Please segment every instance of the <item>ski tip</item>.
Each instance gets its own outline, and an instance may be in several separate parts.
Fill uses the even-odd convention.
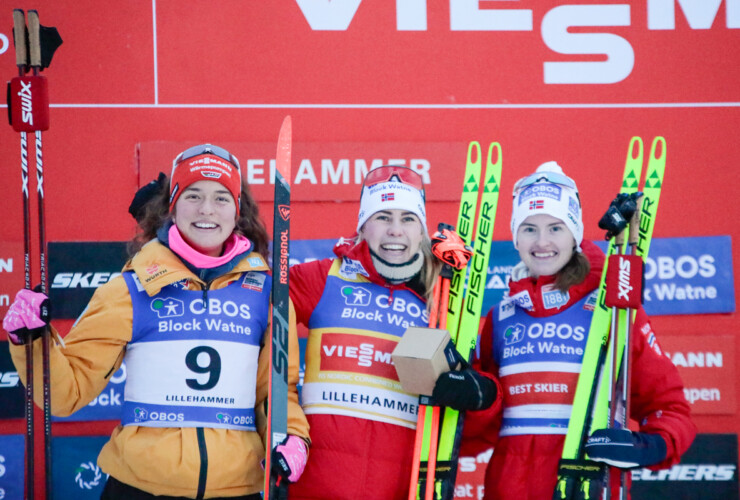
[[[287,115],[283,121],[280,129],[277,148],[276,163],[277,170],[286,182],[290,183],[291,171],[292,130],[292,120],[290,115]]]
[[[502,159],[502,152],[501,148],[500,143],[496,142],[491,142],[489,146],[487,160],[487,166],[492,166],[500,164]],[[495,155],[493,154],[495,150]]]
[[[478,141],[471,141],[468,146],[467,161],[469,164],[478,165],[481,161],[481,149],[480,145]]]

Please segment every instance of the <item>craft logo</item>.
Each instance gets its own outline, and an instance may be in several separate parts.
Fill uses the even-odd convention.
[[[156,274],[159,268],[158,264],[154,264],[146,268],[146,272],[150,275]]]
[[[505,330],[504,334],[505,344],[510,345],[521,341],[524,339],[524,335],[526,328],[521,323],[517,323],[510,326]]]
[[[383,202],[390,201],[394,201],[395,197],[394,198],[394,193],[390,192],[392,193],[387,193],[381,194],[381,201]]]
[[[247,289],[259,292],[263,290],[266,277],[265,273],[253,272],[245,272],[242,280],[241,287]]]
[[[371,292],[361,287],[346,286],[341,288],[341,293],[344,298],[346,305],[357,306],[369,306],[371,301],[372,296]]]
[[[549,309],[558,308],[568,303],[569,299],[569,293],[567,292],[564,293],[559,290],[552,290],[550,285],[548,285],[543,288],[542,296],[545,309]]]
[[[158,318],[175,317],[184,315],[184,303],[180,300],[172,298],[156,298],[151,303],[151,310],[157,313]]]
[[[95,463],[91,462],[82,463],[79,467],[75,469],[75,482],[82,490],[89,490],[101,484],[102,474],[101,470]]]
[[[544,200],[540,199],[538,200],[531,200],[529,204],[529,210],[539,210],[544,209]]]

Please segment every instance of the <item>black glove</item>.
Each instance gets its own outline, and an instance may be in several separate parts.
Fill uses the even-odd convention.
[[[144,206],[164,189],[168,177],[162,172],[160,172],[157,179],[151,181],[139,189],[136,193],[128,209],[128,211],[139,223],[144,216]]]
[[[441,374],[437,380],[432,395],[433,400],[435,404],[452,408],[459,411],[485,409],[491,406],[497,397],[496,384],[491,380],[481,375],[470,367],[465,367],[459,371],[449,371]]]
[[[635,432],[625,429],[599,429],[592,433],[585,446],[585,451],[591,460],[603,462],[611,466],[626,469],[657,464],[665,459],[667,454],[667,448],[665,440],[658,434]]]

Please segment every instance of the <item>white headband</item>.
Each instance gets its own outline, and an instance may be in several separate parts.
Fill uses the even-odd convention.
[[[358,234],[366,221],[375,213],[382,210],[399,209],[414,213],[419,218],[425,233],[427,232],[426,221],[425,202],[421,191],[407,184],[394,181],[389,181],[362,188],[357,228]]]

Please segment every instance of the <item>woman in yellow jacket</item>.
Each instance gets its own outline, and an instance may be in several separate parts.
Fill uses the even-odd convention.
[[[224,149],[208,144],[191,147],[175,158],[169,184],[162,178],[162,192],[147,202],[139,222],[140,233],[133,243],[136,252],[119,277],[100,287],[63,342],[56,333],[51,352],[51,413],[65,417],[86,405],[101,392],[123,361],[128,366],[121,421],[97,458],[101,469],[110,475],[101,499],[193,498],[260,498],[264,474],[260,463],[266,454],[263,440],[268,374],[268,350],[262,348],[269,336],[270,284],[266,255],[268,239],[255,202],[242,182],[238,160]],[[304,468],[308,450],[308,423],[298,403],[296,385],[298,378],[298,347],[293,309],[291,305],[291,325],[288,418],[288,438],[277,449],[288,469],[282,472],[290,482],[296,481]],[[25,379],[25,350],[21,345],[36,338],[47,322],[44,294],[20,290],[2,323],[12,343],[11,354],[21,378]],[[37,340],[34,344],[34,357],[40,357],[41,345]]]

